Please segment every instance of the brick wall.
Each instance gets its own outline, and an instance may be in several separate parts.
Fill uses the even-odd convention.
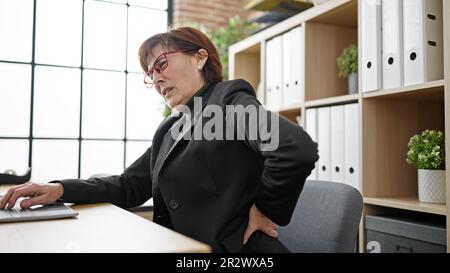
[[[224,26],[228,23],[228,19],[238,14],[241,18],[248,18],[256,13],[252,11],[247,11],[243,8],[248,1],[249,0],[173,0],[173,20],[172,27],[174,28],[182,26],[187,22],[192,21],[200,23],[208,28],[213,29]]]

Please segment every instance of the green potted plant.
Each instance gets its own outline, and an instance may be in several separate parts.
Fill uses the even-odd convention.
[[[358,92],[358,50],[356,45],[352,44],[345,48],[337,60],[337,64],[339,68],[339,76],[343,78],[348,78],[349,94],[354,94]]]
[[[418,169],[418,181],[419,201],[429,203],[446,203],[445,197],[446,193],[445,188],[445,137],[442,132],[433,130],[425,130],[425,131],[412,137],[408,143],[407,162]]]

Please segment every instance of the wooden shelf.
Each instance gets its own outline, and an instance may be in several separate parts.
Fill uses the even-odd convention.
[[[299,104],[295,105],[294,105],[287,107],[280,108],[278,111],[279,113],[292,112],[299,111],[302,106]]]
[[[315,17],[307,22],[313,22],[332,25],[337,25],[347,27],[356,28],[358,24],[358,10],[357,5],[358,7],[357,1],[350,1],[335,8],[327,12],[321,14]]]
[[[299,124],[299,120],[297,120],[297,117],[301,116],[301,107],[299,104],[298,106],[294,106],[287,108],[281,109],[278,111],[281,116],[283,116],[293,122],[297,124]]]
[[[417,170],[406,162],[407,145],[411,137],[428,129],[445,131],[445,110],[443,101],[413,100],[409,96],[405,99],[395,99],[380,97],[362,100],[362,156],[363,182],[364,196],[377,197],[408,196],[417,196]]]
[[[406,99],[429,100],[444,100],[444,88],[445,84],[444,80],[440,80],[423,84],[404,87],[400,88],[384,90],[377,91],[365,93],[363,94],[363,98],[367,99],[374,98],[386,98],[401,99],[408,98]]]
[[[240,54],[259,54],[261,49],[260,46],[259,42],[258,44],[256,44],[237,53]]]
[[[302,24],[307,21],[325,24],[331,24],[348,27],[351,26],[356,29],[357,20],[356,21],[357,12],[354,7],[357,7],[357,0],[332,0],[309,9],[257,33],[229,47],[230,55],[236,54],[275,36],[283,33],[290,29]],[[342,18],[337,16],[345,16]]]
[[[342,104],[348,103],[357,102],[359,98],[359,94],[351,94],[353,95],[348,95],[335,97],[323,99],[308,101],[305,102],[305,108],[313,108],[327,106]]]
[[[343,49],[347,47],[351,44],[358,44],[358,27],[352,28],[335,25],[325,24],[314,22],[307,22],[305,25],[305,100],[308,101],[348,95],[348,80],[343,78],[339,77],[339,70],[336,61],[342,53]]]
[[[285,9],[285,5],[295,10],[299,11],[303,11],[314,6],[315,5],[311,2],[301,1],[279,0],[249,0],[251,1],[247,1],[247,3],[244,7],[245,10],[269,11],[276,11],[280,9]]]
[[[233,69],[230,69],[230,76],[233,78],[242,78],[247,80],[253,87],[256,91],[258,89],[260,82],[260,78],[261,74],[259,69],[254,69],[261,66],[261,53],[260,55],[261,47],[259,43],[245,50],[234,55],[233,63],[232,63]]]
[[[419,202],[418,197],[407,197],[385,198],[374,198],[364,197],[364,203],[367,204],[380,206],[401,209],[412,211],[428,213],[447,216],[446,204],[432,204]]]

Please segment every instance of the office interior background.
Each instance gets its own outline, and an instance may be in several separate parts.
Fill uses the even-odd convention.
[[[229,79],[243,78],[252,84],[260,101],[268,108],[304,127],[319,145],[320,159],[309,179],[344,183],[356,188],[363,196],[363,210],[355,250],[361,252],[448,252],[450,239],[448,214],[450,193],[448,159],[441,174],[441,189],[434,189],[434,202],[421,200],[418,169],[406,162],[410,138],[428,129],[444,132],[446,144],[450,133],[450,99],[448,92],[450,85],[450,3],[446,0],[339,0],[317,1],[212,0],[206,1],[182,0],[118,0],[114,1],[76,0],[0,0],[0,173],[11,169],[21,175],[31,166],[33,180],[43,182],[64,178],[87,178],[97,173],[119,174],[150,146],[155,129],[163,119],[163,101],[154,90],[147,90],[142,81],[143,75],[136,56],[139,45],[150,36],[173,27],[196,23],[213,30],[228,26],[229,19],[236,15],[259,25],[246,36],[234,41],[227,47],[228,59],[226,66]],[[356,83],[340,75],[338,59],[352,44],[356,46],[357,59]]]

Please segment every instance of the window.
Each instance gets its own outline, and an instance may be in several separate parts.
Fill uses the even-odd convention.
[[[110,0],[106,1],[86,0],[0,0],[0,77],[0,171],[13,170],[23,175],[28,167],[32,167],[32,179],[40,182],[68,178],[86,178],[97,173],[119,174],[147,150],[157,127],[162,120],[163,99],[153,90],[147,90],[142,81],[142,73],[138,60],[138,50],[141,43],[153,34],[167,31],[170,0]]]

